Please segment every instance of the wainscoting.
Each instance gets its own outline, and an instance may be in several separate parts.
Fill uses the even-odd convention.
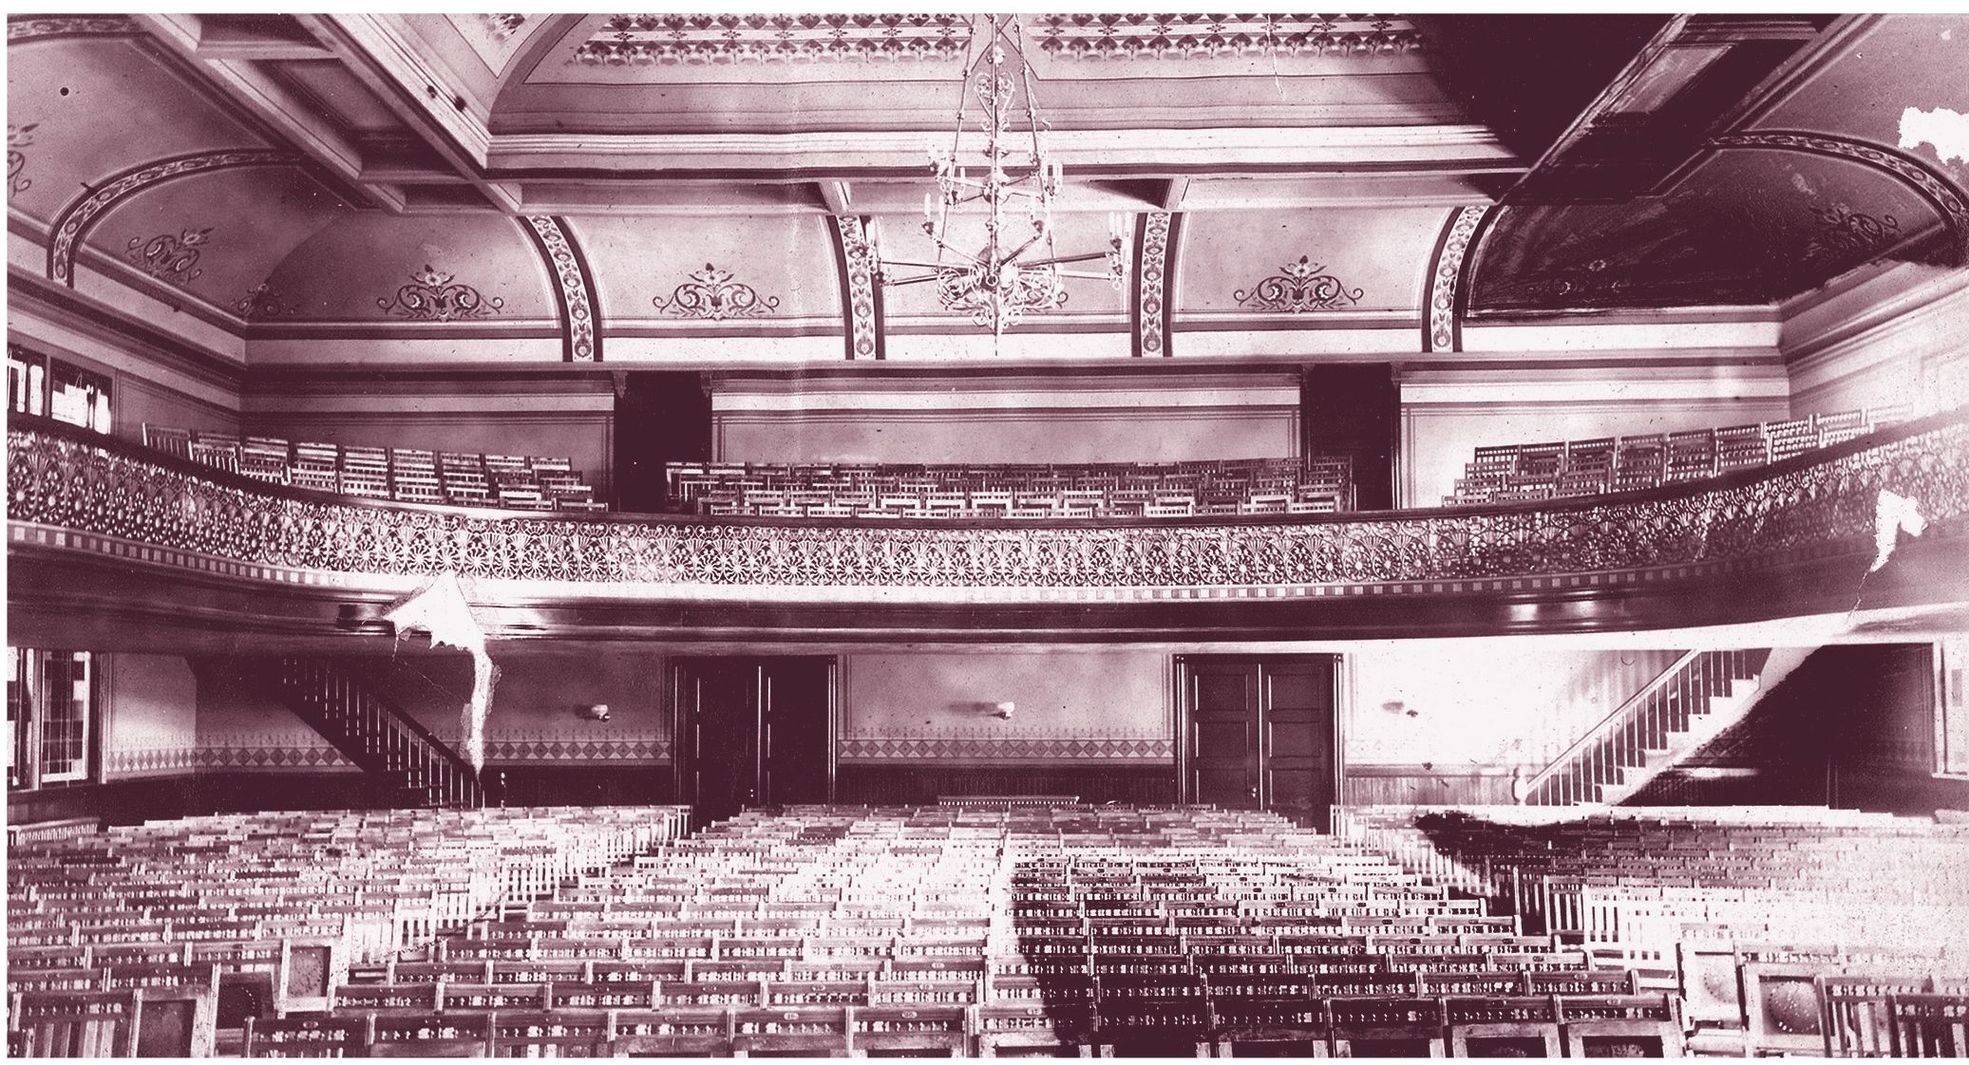
[[[1426,805],[1512,804],[1510,767],[1466,766],[1435,768],[1425,765],[1366,765],[1347,767],[1342,789],[1342,804],[1348,805],[1403,804]]]
[[[1083,801],[1165,804],[1177,801],[1177,778],[1174,763],[1112,764],[1087,763],[1075,764],[966,765],[928,762],[920,763],[842,763],[837,767],[836,800],[845,803],[882,804],[935,803],[939,797],[974,795],[1044,795],[1077,796]]]

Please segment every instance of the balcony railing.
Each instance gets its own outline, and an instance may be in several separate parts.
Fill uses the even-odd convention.
[[[1315,596],[1362,590],[1427,594],[1554,586],[1552,580],[1672,570],[1678,578],[1808,558],[1871,553],[1880,491],[1917,499],[1932,536],[1961,536],[1969,495],[1969,410],[1958,409],[1754,470],[1646,491],[1560,501],[1345,515],[1029,521],[934,521],[514,513],[362,500],[263,484],[65,426],[21,419],[10,425],[8,500],[13,542],[88,550],[251,578],[312,583],[322,574],[415,579],[450,570],[470,580],[565,583],[573,594],[820,598],[871,597],[951,602],[1152,597]]]

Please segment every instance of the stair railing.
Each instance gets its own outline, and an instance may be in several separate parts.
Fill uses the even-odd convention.
[[[1708,712],[1707,698],[1728,693],[1734,680],[1754,678],[1769,650],[1685,651],[1644,686],[1589,728],[1539,772],[1524,780],[1518,792],[1526,805],[1564,805],[1598,801],[1599,786],[1620,783],[1622,769],[1643,766],[1647,750],[1665,748],[1669,734],[1686,730],[1692,716]]]
[[[480,785],[471,765],[419,722],[396,705],[329,662],[305,656],[282,656],[277,681],[284,691],[299,700],[339,750],[367,772],[401,777],[402,784],[426,793],[445,805],[476,806],[482,803]]]

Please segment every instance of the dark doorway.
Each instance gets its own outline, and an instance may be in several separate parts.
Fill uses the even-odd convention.
[[[836,662],[828,657],[700,657],[677,659],[674,670],[677,743],[674,758],[679,800],[693,806],[694,818],[699,824],[731,817],[752,806],[829,802],[833,783],[833,700]]]
[[[1183,784],[1184,800],[1234,808],[1271,809],[1328,829],[1331,805],[1336,795],[1335,756],[1336,657],[1328,655],[1295,656],[1185,656],[1178,659],[1184,713]]]

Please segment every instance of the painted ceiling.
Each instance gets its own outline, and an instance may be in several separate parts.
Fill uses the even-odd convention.
[[[671,347],[717,362],[731,336],[878,354],[891,339],[976,332],[927,285],[883,288],[855,264],[853,235],[874,227],[888,256],[920,257],[925,144],[946,136],[974,24],[952,15],[448,15],[408,16],[50,16],[9,19],[9,276],[81,290],[119,283],[247,339],[347,338],[409,330],[549,341],[571,360]],[[1474,58],[1401,16],[1030,14],[1019,28],[1052,148],[1068,170],[1055,233],[1064,248],[1104,248],[1112,226],[1125,233],[1126,281],[1070,280],[1066,302],[1018,329],[1083,337],[1089,351],[1169,356],[1249,333],[1278,353],[1326,332],[1389,330],[1413,351],[1450,347],[1445,314],[1488,319],[1704,305],[1771,305],[1881,261],[1961,265],[1969,254],[1969,154],[1928,122],[1969,108],[1969,16],[1714,17],[1670,19],[1536,152],[1506,147],[1431,64]],[[1490,60],[1522,65],[1543,43],[1528,26],[1524,52]]]

